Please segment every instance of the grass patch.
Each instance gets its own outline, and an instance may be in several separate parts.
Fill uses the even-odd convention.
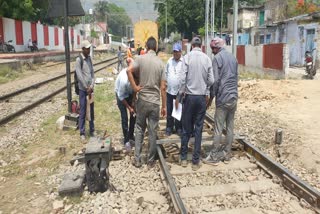
[[[0,69],[0,84],[6,83],[19,77],[20,72],[14,70],[8,66],[2,66]]]

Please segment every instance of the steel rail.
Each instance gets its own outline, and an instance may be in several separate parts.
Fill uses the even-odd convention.
[[[66,76],[66,74],[63,74],[59,75],[50,79],[42,81],[43,82],[36,83],[32,85],[18,90],[4,95],[0,96],[0,102],[2,102],[8,100],[9,98],[17,95],[27,91],[30,90],[37,88],[40,86],[64,77]],[[113,57],[113,58],[108,59],[97,63],[92,66],[95,66],[109,62],[113,60],[117,59],[117,57]],[[76,72],[75,71],[75,70],[71,72],[72,73]]]
[[[11,114],[6,116],[6,117],[0,119],[0,126],[5,124],[12,120],[18,116],[22,115],[24,112],[29,110],[35,107],[49,99],[65,90],[67,87],[68,86],[64,86],[62,87],[48,95],[38,100],[33,103],[32,103],[17,111]],[[94,72],[97,72],[118,62],[116,61],[117,62],[113,62],[102,68],[100,68]],[[74,82],[71,83],[74,84]]]
[[[187,211],[181,198],[174,181],[172,176],[169,171],[168,167],[165,160],[160,147],[161,146],[157,145],[157,150],[160,162],[160,166],[164,175],[168,186],[169,192],[170,195],[174,204],[174,209],[175,207],[176,212],[183,214],[187,214]]]
[[[287,169],[281,165],[270,158],[257,148],[251,144],[246,140],[242,138],[235,138],[239,143],[243,145],[245,152],[253,157],[262,165],[264,170],[267,170],[268,174],[270,172],[278,177],[282,182],[283,186],[300,199],[302,198],[310,204],[314,208],[316,212],[320,213],[320,192],[311,186],[300,179],[300,178],[293,174]],[[207,113],[205,118],[209,123],[214,124],[214,118]]]
[[[284,167],[270,158],[257,148],[242,138],[235,138],[241,144],[242,144],[245,152],[256,159],[258,165],[269,174],[277,176],[282,182],[283,186],[300,199],[303,199],[309,203],[317,213],[320,213],[320,192],[308,184],[303,181]],[[171,174],[170,173],[168,167],[164,158],[161,150],[160,145],[166,143],[165,139],[157,140],[157,151],[159,156],[160,162],[160,166],[162,170],[165,177],[166,182],[169,188],[169,193],[174,204],[176,212],[181,213],[187,213],[186,209],[181,199],[181,198]],[[213,125],[214,123],[214,118],[207,113],[204,120]],[[168,143],[171,143],[179,141],[178,139],[167,139]]]

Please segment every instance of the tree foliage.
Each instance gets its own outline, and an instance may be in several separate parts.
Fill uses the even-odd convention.
[[[105,1],[100,1],[95,4],[95,16],[97,21],[106,22],[107,22],[109,30],[110,33],[111,31],[114,35],[121,36],[125,36],[126,34],[126,30],[128,25],[132,25],[131,19],[129,17],[124,9],[112,3],[109,3]]]
[[[48,10],[49,4],[51,0],[0,0],[0,16],[20,20],[35,22],[40,21],[41,23],[48,24],[63,26],[64,24],[64,17],[56,18],[48,18],[47,13],[48,15]],[[69,17],[69,26],[73,26],[81,21],[79,17]]]
[[[296,16],[304,14],[311,13],[315,12],[320,11],[320,6],[316,4],[312,1],[300,1],[288,0],[288,5],[287,10],[289,18],[290,17]]]
[[[182,0],[178,1],[174,0],[165,0],[164,3],[159,3],[155,4],[155,8],[159,13],[158,22],[160,26],[159,31],[160,37],[165,38],[166,7],[167,5],[167,15],[168,35],[172,32],[178,31],[183,35],[183,39],[184,38],[192,39],[193,34],[204,34],[205,16],[205,0]],[[223,0],[223,14],[221,17],[222,0],[215,0],[215,29],[220,29],[221,18],[222,16],[223,26],[226,26],[227,22],[227,12],[233,5],[233,0]],[[238,4],[255,5],[259,5],[263,4],[266,0],[240,0]]]
[[[31,17],[34,17],[36,13],[34,8],[33,5],[33,1],[31,0],[0,0],[0,16],[21,20],[29,20],[33,18]]]

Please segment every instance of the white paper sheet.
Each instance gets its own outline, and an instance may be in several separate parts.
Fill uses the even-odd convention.
[[[181,120],[182,112],[182,104],[180,103],[179,102],[178,109],[175,108],[175,98],[173,101],[173,106],[172,117],[173,117],[178,120],[180,121]]]

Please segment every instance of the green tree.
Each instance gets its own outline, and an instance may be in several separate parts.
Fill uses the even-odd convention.
[[[0,0],[0,16],[21,20],[31,20],[32,18],[35,14],[36,13],[33,7],[33,1],[31,0]]]
[[[155,9],[159,11],[159,16],[157,20],[160,26],[159,29],[159,34],[163,39],[165,35],[165,27],[166,13],[165,8],[167,5],[168,17],[168,36],[172,32],[178,31],[183,35],[183,39],[184,38],[192,39],[193,34],[197,34],[204,35],[205,15],[205,0],[164,0],[164,3],[155,3]],[[226,26],[227,22],[227,11],[233,7],[233,0],[223,0],[223,15],[221,16],[222,0],[215,0],[215,29],[219,31],[221,22],[221,17],[223,18],[223,26]],[[246,3],[248,5],[259,5],[263,4],[266,0],[240,0],[238,5]]]
[[[125,36],[126,34],[126,26],[132,24],[131,20],[124,9],[112,3],[109,3],[105,1],[100,1],[95,4],[95,17],[97,21],[105,22],[106,21],[108,25],[109,30],[115,35],[120,36]]]

